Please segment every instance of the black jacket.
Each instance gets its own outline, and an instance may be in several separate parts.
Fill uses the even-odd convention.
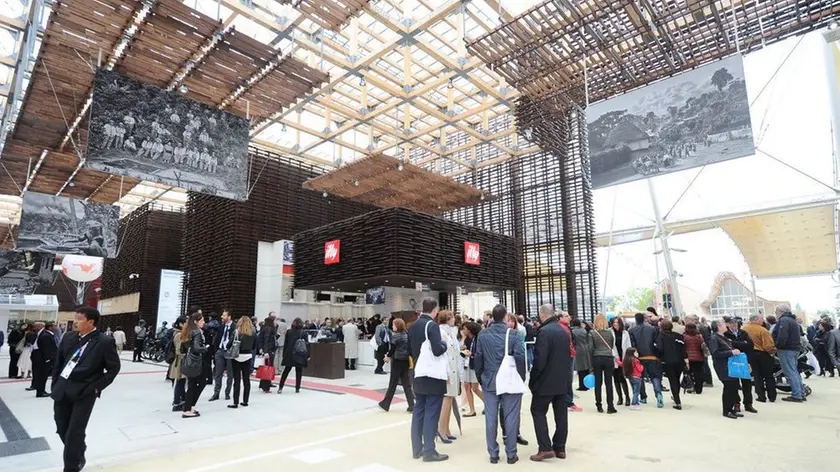
[[[801,329],[792,313],[785,313],[778,318],[777,325],[772,334],[774,342],[778,350],[791,350],[799,353],[801,346]]]
[[[13,329],[8,335],[8,344],[10,347],[10,353],[15,354],[15,350],[17,345],[20,341],[20,340],[24,338],[24,333],[17,329]]]
[[[238,335],[238,339],[240,342],[240,347],[239,354],[250,354],[255,351],[256,339],[256,335],[250,334],[252,335]]]
[[[536,341],[533,354],[533,365],[530,376],[529,386],[534,396],[553,396],[568,393],[571,374],[572,362],[570,350],[571,340],[569,334],[558,322],[557,317],[552,317],[544,321],[536,334]]]
[[[687,357],[684,340],[681,334],[673,332],[660,332],[656,339],[655,344],[658,355],[664,364],[669,365],[676,365],[683,364]]]
[[[34,362],[41,362],[47,367],[52,368],[52,365],[57,356],[58,347],[55,340],[55,335],[51,332],[45,329],[37,337],[36,343],[38,349],[32,351],[32,355],[31,357]]]
[[[395,332],[391,337],[390,348],[387,356],[393,359],[407,361],[411,353],[407,333],[403,332]]]
[[[442,341],[440,330],[428,314],[423,314],[409,327],[408,336],[412,356],[415,361],[415,366],[419,357],[422,344],[426,339],[426,326],[429,322],[434,324],[428,330],[428,338],[430,342],[433,355],[437,357],[444,355],[447,348],[446,344]],[[425,377],[414,377],[413,389],[417,393],[423,395],[444,395],[446,392],[446,381],[442,380]]]
[[[655,347],[655,341],[658,333],[656,328],[645,322],[641,325],[635,326],[629,330],[631,345],[637,349],[640,358],[645,357],[659,357]]]
[[[708,345],[713,361],[715,371],[720,380],[723,381],[732,380],[728,374],[728,358],[733,355],[731,341],[717,334],[713,334]]]
[[[277,334],[276,329],[272,328],[268,328],[264,327],[258,334],[258,340],[257,344],[259,349],[263,354],[267,353],[273,355],[277,348],[276,336]]]
[[[739,330],[737,336],[728,330],[723,334],[732,345],[734,349],[737,349],[749,356],[754,351],[754,344],[748,333],[742,330]]]
[[[294,347],[297,340],[302,339],[304,340],[307,346],[307,350],[311,352],[309,341],[305,331],[301,329],[293,328],[286,331],[283,349],[283,360],[282,364],[285,366],[306,367],[308,363],[294,363]]]
[[[51,396],[56,401],[66,400],[75,401],[90,395],[98,395],[113,382],[120,370],[121,365],[113,338],[105,335],[97,330],[88,334],[86,340],[81,338],[76,332],[64,334],[59,346],[56,361],[53,366]],[[75,368],[67,379],[60,377],[63,370],[84,342],[85,347]]]
[[[224,336],[226,325],[222,324],[218,327],[217,334],[215,338],[215,346],[216,350],[227,351],[232,344],[235,337],[235,333],[236,329],[235,324],[231,323],[229,327],[229,330],[227,342],[223,345]]]

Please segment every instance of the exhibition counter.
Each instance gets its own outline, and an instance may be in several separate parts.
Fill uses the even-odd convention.
[[[308,365],[303,372],[303,376],[327,379],[343,379],[345,376],[345,347],[343,343],[335,342],[329,343],[310,343],[310,359]]]

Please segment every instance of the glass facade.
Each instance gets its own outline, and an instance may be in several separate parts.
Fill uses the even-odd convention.
[[[718,319],[726,315],[742,317],[745,321],[752,314],[757,312],[757,309],[764,309],[761,299],[757,300],[760,306],[756,307],[752,292],[744,286],[736,281],[731,279],[727,279],[723,281],[720,292],[716,299],[710,304],[709,309],[712,319]]]

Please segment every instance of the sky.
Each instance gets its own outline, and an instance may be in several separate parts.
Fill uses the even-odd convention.
[[[825,43],[820,33],[812,33],[801,38],[792,38],[744,56],[744,66],[753,127],[757,148],[811,176],[807,177],[761,154],[708,166],[652,178],[659,207],[669,222],[719,215],[833,195],[834,173],[830,99],[825,54]],[[680,283],[702,293],[708,293],[717,274],[722,271],[732,272],[748,285],[749,269],[740,251],[722,229],[674,236],[669,240],[672,247],[687,250],[673,255],[675,269],[682,274]],[[653,255],[653,241],[644,242],[598,249],[599,293],[610,295],[622,294],[632,287],[651,287],[657,278],[657,265],[660,278],[665,274],[664,262]],[[654,225],[654,214],[646,179],[593,191],[597,233]],[[834,307],[836,285],[828,275],[810,277],[763,279],[757,281],[758,295],[771,300],[786,300],[808,311]]]

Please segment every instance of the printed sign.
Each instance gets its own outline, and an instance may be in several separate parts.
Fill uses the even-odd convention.
[[[340,240],[333,240],[325,243],[325,249],[324,264],[329,265],[336,264],[340,262]]]
[[[469,265],[480,265],[480,247],[479,243],[466,242],[464,243],[465,257],[465,263]]]

